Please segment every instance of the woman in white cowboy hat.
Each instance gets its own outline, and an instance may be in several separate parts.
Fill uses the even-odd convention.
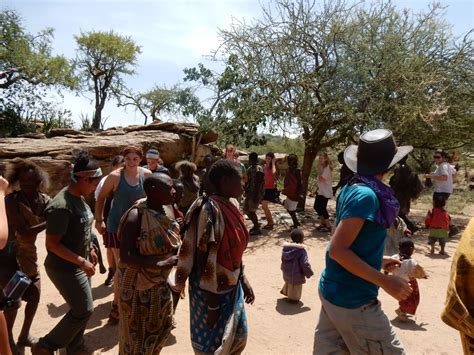
[[[383,256],[386,229],[393,223],[398,213],[398,203],[391,189],[382,182],[393,166],[413,149],[410,145],[397,147],[391,131],[384,129],[377,129],[361,134],[358,146],[349,146],[344,153],[344,160],[348,167],[356,174],[343,188],[338,196],[336,210],[336,229],[326,250],[326,266],[319,281],[319,293],[322,306],[315,334],[314,354],[342,353],[373,354],[404,354],[404,350],[381,307],[377,299],[379,286],[399,301],[407,298],[411,292],[408,282],[398,277],[385,274],[381,270],[390,270],[399,263],[395,260]]]

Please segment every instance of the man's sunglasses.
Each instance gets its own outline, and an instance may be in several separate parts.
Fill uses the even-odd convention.
[[[440,159],[443,157],[439,156],[436,156],[436,155],[432,157],[435,159]]]

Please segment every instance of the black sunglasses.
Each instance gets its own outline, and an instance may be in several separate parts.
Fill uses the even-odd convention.
[[[435,159],[439,159],[442,157],[440,156],[436,156],[436,155],[432,157]]]

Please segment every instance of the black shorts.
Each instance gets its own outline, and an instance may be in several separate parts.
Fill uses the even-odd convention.
[[[275,188],[271,189],[265,189],[263,200],[270,201],[268,202],[278,203],[279,195],[279,191]]]
[[[321,195],[317,195],[315,199],[314,206],[313,206],[318,216],[322,216],[326,219],[329,219],[329,215],[327,210],[327,206],[329,199]]]
[[[445,203],[448,199],[450,195],[450,193],[440,192],[434,192],[433,195],[433,200],[439,198],[437,199],[444,200]]]

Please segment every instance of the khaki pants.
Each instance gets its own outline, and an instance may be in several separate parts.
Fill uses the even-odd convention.
[[[406,354],[392,327],[390,322],[382,310],[380,302],[376,300],[374,302],[355,309],[350,309],[336,306],[324,299],[320,292],[319,294],[322,306],[318,323],[316,327],[313,350],[313,354],[322,355],[353,354],[395,354],[399,355]]]

